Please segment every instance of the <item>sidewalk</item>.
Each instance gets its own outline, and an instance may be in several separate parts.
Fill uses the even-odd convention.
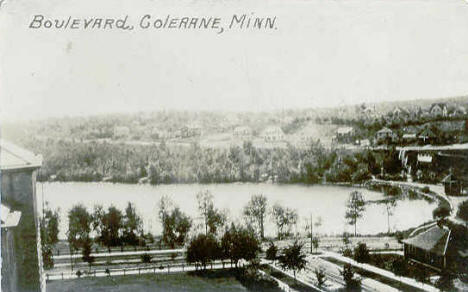
[[[458,211],[458,205],[462,202],[468,199],[468,197],[450,197],[445,194],[444,186],[440,185],[428,184],[414,182],[394,181],[389,181],[380,179],[372,178],[371,182],[372,181],[380,183],[384,183],[392,185],[405,185],[405,186],[421,188],[428,187],[435,195],[436,199],[445,201],[450,207],[451,211],[450,220],[451,220],[459,224],[465,224],[465,222],[457,218],[456,215]],[[426,194],[429,195],[431,194]]]
[[[422,283],[415,280],[411,278],[403,277],[399,277],[393,274],[392,272],[372,266],[373,265],[359,263],[354,260],[333,252],[324,252],[322,256],[327,257],[331,257],[343,262],[351,264],[351,265],[359,268],[379,275],[386,278],[403,283],[409,286],[420,289],[426,291],[435,292],[440,290],[431,285]]]
[[[296,280],[302,284],[309,287],[314,290],[317,291],[321,292],[325,292],[325,291],[321,289],[314,284],[313,284],[302,277],[300,273],[298,271],[296,274]],[[268,261],[264,260],[263,259],[262,264],[266,264],[272,268],[294,279],[294,275],[290,272],[282,269],[281,268],[274,265]]]
[[[445,193],[443,187],[438,185],[419,183],[415,182],[395,181],[385,180],[373,178],[371,181],[379,183],[387,184],[392,185],[404,185],[402,186],[421,188],[427,187],[431,190],[430,191],[434,193],[436,197],[436,199],[443,200],[448,203],[451,209],[454,210],[454,207],[449,197],[445,195]]]
[[[325,273],[329,290],[334,291],[344,287],[345,283],[343,277],[340,272],[343,269],[338,265],[323,259],[317,256],[309,256],[308,261],[310,266],[309,270],[309,274],[314,274],[315,268],[319,268]],[[364,292],[368,291],[375,292],[398,292],[398,290],[386,284],[370,278],[368,277],[361,277],[361,287]]]

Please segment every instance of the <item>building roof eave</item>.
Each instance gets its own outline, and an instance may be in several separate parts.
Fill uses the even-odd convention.
[[[42,167],[42,160],[43,160],[41,155],[37,155],[13,144],[4,140],[0,140],[0,167],[1,171],[12,171],[22,169],[34,169]]]

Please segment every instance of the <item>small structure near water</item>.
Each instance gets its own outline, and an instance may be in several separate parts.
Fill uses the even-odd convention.
[[[462,181],[456,177],[451,173],[445,177],[442,181],[444,185],[446,195],[457,196],[461,195],[463,187]]]
[[[421,233],[420,233],[413,237],[403,240],[404,246],[404,254],[406,259],[412,260],[430,267],[439,271],[445,269],[447,266],[447,259],[446,255],[450,239],[450,229],[436,225]]]

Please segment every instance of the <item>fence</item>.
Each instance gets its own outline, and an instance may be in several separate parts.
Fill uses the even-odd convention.
[[[161,250],[170,249],[172,248],[164,244],[148,244],[145,246],[130,246],[128,245],[108,248],[100,246],[99,247],[93,246],[92,252],[97,254],[100,253],[105,253],[128,252],[142,251],[157,250]],[[70,251],[68,247],[68,243],[64,241],[59,244],[61,245],[54,249],[53,254],[55,256],[63,256],[70,255]]]
[[[154,255],[161,255],[180,254],[184,254],[186,250],[182,249],[172,249],[170,250],[167,249],[163,250],[152,250],[130,251],[121,252],[107,253],[91,253],[91,256],[98,258],[110,257],[133,256],[137,256],[145,254]],[[53,260],[57,260],[78,259],[82,258],[82,253],[76,253],[72,255],[68,254],[68,255],[53,256]]]
[[[72,272],[66,273],[62,272],[60,273],[46,274],[46,281],[75,279],[83,277],[95,277],[118,276],[134,275],[149,274],[176,273],[200,270],[203,267],[197,265],[173,264],[171,265],[160,265],[158,266],[154,265],[146,267],[142,267],[122,268],[99,270],[87,271],[82,271],[80,270],[74,273]],[[228,267],[232,268],[233,266],[230,261],[217,261],[206,266],[206,269],[223,269]]]

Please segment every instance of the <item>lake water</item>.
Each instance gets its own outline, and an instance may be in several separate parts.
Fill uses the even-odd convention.
[[[333,235],[341,234],[345,231],[353,233],[354,227],[346,224],[344,217],[346,204],[350,191],[357,190],[362,192],[365,200],[377,200],[383,197],[381,193],[349,187],[329,186],[321,186],[239,183],[202,185],[198,184],[163,185],[158,186],[103,183],[38,183],[37,187],[38,201],[38,208],[41,209],[42,201],[42,193],[52,208],[60,208],[60,238],[66,238],[65,234],[68,225],[67,212],[74,204],[83,203],[91,213],[95,204],[101,204],[106,208],[112,204],[123,211],[129,200],[135,204],[138,213],[142,216],[145,231],[149,231],[157,235],[161,233],[161,226],[157,216],[158,212],[158,202],[162,195],[168,195],[179,208],[195,219],[195,223],[200,222],[197,206],[196,193],[202,190],[210,190],[214,196],[215,207],[227,210],[230,219],[240,220],[243,208],[253,194],[264,194],[268,199],[269,207],[277,202],[283,205],[297,210],[300,218],[297,227],[297,232],[303,232],[306,220],[313,214],[314,221],[321,217],[322,225],[313,231],[318,233]],[[436,207],[435,203],[429,203],[423,200],[406,200],[399,200],[390,221],[391,230],[401,230],[416,226],[432,218],[432,210]],[[373,204],[368,204],[363,217],[358,222],[358,232],[362,234],[373,234],[387,231],[387,218],[385,205]],[[275,235],[275,228],[272,218],[268,215],[266,221],[265,231],[267,235]]]

